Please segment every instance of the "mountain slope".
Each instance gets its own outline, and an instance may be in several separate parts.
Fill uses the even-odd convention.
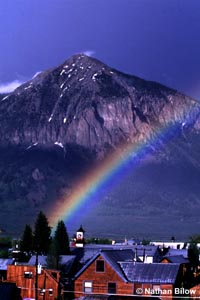
[[[106,234],[108,228],[102,226],[109,217],[110,234],[145,234],[153,215],[157,221],[149,234],[153,235],[161,222],[161,215],[166,214],[165,224],[178,224],[177,234],[181,234],[178,218],[182,218],[182,224],[188,224],[184,230],[186,235],[195,230],[194,221],[197,216],[195,212],[199,205],[199,188],[197,184],[200,173],[198,152],[200,144],[199,134],[200,124],[199,117],[200,107],[198,102],[176,91],[154,82],[150,82],[119,72],[94,59],[81,54],[72,57],[59,66],[41,73],[30,81],[17,88],[14,92],[1,98],[0,105],[0,150],[2,159],[0,165],[0,196],[2,207],[0,214],[0,226],[8,230],[14,230],[17,218],[16,211],[23,209],[23,218],[18,222],[17,231],[21,229],[25,222],[32,223],[36,213],[41,209],[48,210],[51,205],[65,194],[69,194],[77,180],[87,172],[88,165],[92,166],[96,161],[100,161],[124,143],[142,143],[155,137],[160,128],[174,128],[167,134],[160,134],[156,144],[152,146],[149,160],[143,162],[129,174],[126,180],[122,181],[121,185],[104,198],[92,213],[82,218],[89,232],[93,234]],[[119,216],[123,221],[120,227],[116,224]],[[170,225],[169,234],[176,229]],[[77,220],[74,224],[74,228],[80,225]],[[173,205],[175,213],[169,212]],[[143,218],[138,222],[134,223],[137,218]],[[160,236],[164,231],[161,225]],[[130,220],[126,222],[127,212]],[[123,202],[125,193],[127,202]],[[89,229],[95,218],[95,224]],[[190,214],[184,214],[190,210]]]

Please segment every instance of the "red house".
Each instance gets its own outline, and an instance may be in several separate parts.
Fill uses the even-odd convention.
[[[159,299],[173,299],[174,292],[174,288],[181,286],[181,281],[180,264],[158,264],[160,263],[147,264],[140,262],[136,262],[139,261],[132,250],[104,250],[97,254],[89,261],[83,267],[75,276],[74,286],[75,294],[75,298],[83,296],[88,297],[91,295],[97,297],[98,295],[111,296],[116,296],[123,298],[128,296],[130,299],[133,295],[135,296],[141,297],[141,295],[152,297],[150,296],[159,296]]]
[[[36,292],[35,286],[36,280],[36,267],[34,266],[12,265],[9,265],[7,271],[7,281],[15,283],[21,290],[22,298],[35,298]],[[38,296],[38,300],[49,299],[54,299],[58,296],[59,290],[59,284],[60,272],[53,270],[49,270],[41,269],[38,273],[38,287],[37,292]]]

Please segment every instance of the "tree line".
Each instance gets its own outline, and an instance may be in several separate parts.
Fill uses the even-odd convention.
[[[58,221],[54,234],[52,236],[52,230],[50,226],[47,218],[41,210],[38,215],[34,225],[34,229],[32,229],[30,225],[26,224],[22,236],[20,244],[20,250],[25,253],[29,256],[35,253],[42,255],[46,255],[54,257],[58,260],[60,255],[66,255],[70,253],[69,243],[69,239],[66,227],[63,221],[61,220]]]

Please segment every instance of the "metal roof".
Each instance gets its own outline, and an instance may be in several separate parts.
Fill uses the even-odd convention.
[[[99,252],[97,253],[93,256],[92,257],[79,271],[75,274],[75,278],[77,278],[83,273],[85,269],[87,269],[92,262],[96,260],[95,259],[99,256],[100,256],[101,253]]]
[[[63,266],[66,273],[69,273],[71,269],[73,264],[74,264],[76,257],[73,255],[61,255],[60,258],[61,258],[60,260],[60,264]]]
[[[103,249],[105,250],[100,251],[94,255],[92,257],[77,273],[74,278],[78,278],[84,271],[84,270],[88,268],[91,263],[92,263],[101,255],[109,264],[122,279],[123,281],[127,282],[127,279],[124,273],[119,264],[119,262],[124,261],[124,262],[128,261],[132,261],[131,262],[134,260],[135,254],[131,249],[123,250],[116,250],[110,249],[112,250]],[[138,258],[137,261],[139,260]]]
[[[60,255],[60,264],[65,267],[65,272],[69,272],[76,258],[76,256],[74,255]],[[43,267],[47,267],[47,260],[46,262],[47,256],[38,255],[38,264],[42,265]],[[35,266],[36,262],[36,255],[32,256],[27,264],[27,265],[31,266]]]
[[[137,253],[139,256],[143,256],[144,254],[148,256],[154,257],[158,255],[159,256],[160,256],[159,253],[159,248],[158,246],[148,245],[132,245],[131,248],[132,249],[136,251],[137,249]]]
[[[174,256],[181,255],[185,258],[188,258],[188,249],[172,249],[170,247],[166,255],[167,256]]]
[[[86,247],[80,248],[76,247],[72,248],[74,247],[70,248],[70,251],[72,255],[76,256],[76,258],[79,262],[82,265],[86,264],[90,259],[100,252],[100,249],[98,247],[94,248],[93,247],[91,248]]]
[[[180,265],[181,264],[164,264],[158,263],[146,264],[142,263],[126,262],[120,262],[120,265],[124,273],[130,282],[139,283],[146,283],[171,284],[175,283],[178,273]]]
[[[7,266],[13,264],[13,259],[4,258],[0,258],[0,270],[5,270],[3,271],[7,270]]]
[[[47,264],[46,260],[47,256],[38,255],[38,264],[43,265],[41,266],[46,266]],[[34,254],[33,257],[32,255],[30,259],[27,264],[27,265],[31,266],[35,266],[36,262],[36,257]]]
[[[122,270],[120,267],[119,262],[123,261],[124,262],[128,262],[126,261],[133,262],[135,257],[135,253],[132,250],[128,249],[126,250],[103,250],[101,253],[101,254],[104,258],[112,267],[115,271],[123,280],[127,282],[127,279]],[[137,259],[138,261],[138,258]]]
[[[101,251],[106,250],[129,250],[136,251],[137,248],[137,255],[141,257],[145,254],[145,255],[154,257],[154,261],[160,261],[161,257],[159,254],[159,251],[157,246],[153,246],[133,245],[124,245],[94,244],[85,244],[83,248],[73,247],[70,248],[71,254],[75,255],[76,256],[78,260],[82,265],[86,263],[95,255]]]
[[[164,256],[161,261],[164,259],[166,259],[171,263],[178,263],[180,264],[189,263],[189,260],[187,259],[182,255],[177,255],[173,256]]]

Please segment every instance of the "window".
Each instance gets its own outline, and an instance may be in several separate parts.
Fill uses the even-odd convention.
[[[116,294],[116,283],[114,282],[108,282],[108,294]]]
[[[92,291],[92,282],[90,281],[85,281],[84,284],[84,292],[87,293],[91,293]]]
[[[53,296],[53,289],[49,289],[49,296]]]
[[[29,279],[33,278],[33,276],[32,272],[24,272],[24,278]]]
[[[96,272],[104,272],[104,261],[102,260],[97,260],[96,263]]]
[[[40,289],[40,295],[43,296],[45,295],[46,290],[44,289]]]

